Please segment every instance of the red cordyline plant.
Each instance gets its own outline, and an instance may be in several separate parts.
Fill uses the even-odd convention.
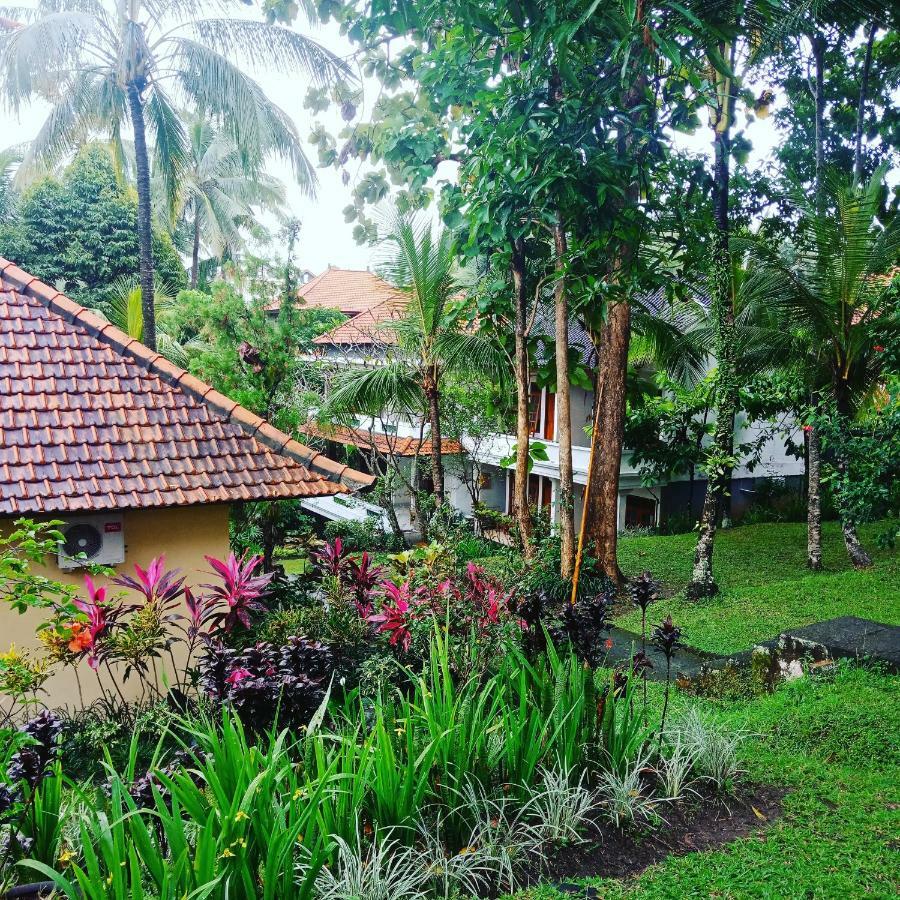
[[[341,578],[344,574],[349,562],[348,554],[344,549],[342,540],[337,536],[332,544],[327,544],[319,551],[312,553],[312,557],[325,575]]]
[[[171,607],[184,591],[185,578],[180,576],[179,569],[165,570],[164,566],[165,558],[163,554],[153,559],[145,571],[138,563],[134,565],[136,577],[121,575],[114,580],[115,584],[131,589],[143,596],[147,604],[156,605],[161,612]]]
[[[374,591],[380,582],[381,576],[384,570],[382,566],[371,566],[369,554],[364,551],[361,555],[358,563],[352,559],[347,560],[347,570],[351,587],[354,594],[354,602],[357,610],[362,618],[368,618],[374,611],[372,599]]]
[[[367,616],[367,621],[378,625],[378,632],[390,634],[389,644],[393,646],[399,646],[405,653],[409,649],[412,638],[410,626],[415,616],[415,607],[421,603],[421,590],[412,592],[409,580],[398,586],[388,580],[382,583],[385,598],[381,613]]]
[[[80,629],[78,648],[87,654],[88,665],[96,672],[101,661],[102,649],[98,640],[108,633],[120,617],[131,609],[120,600],[114,604],[108,601],[106,588],[96,586],[90,576],[85,575],[84,580],[88,599],[75,598],[73,602],[77,610],[85,615],[88,621],[86,635],[83,629]]]
[[[270,573],[256,576],[252,575],[262,561],[262,556],[254,556],[248,559],[245,553],[239,560],[232,551],[227,560],[223,561],[209,556],[204,557],[215,573],[221,577],[223,583],[219,585],[206,584],[201,585],[210,591],[209,599],[215,602],[224,603],[227,609],[222,619],[222,626],[225,631],[231,631],[238,622],[247,628],[251,627],[250,612],[266,612],[266,607],[259,599],[266,594],[266,589],[275,573]]]

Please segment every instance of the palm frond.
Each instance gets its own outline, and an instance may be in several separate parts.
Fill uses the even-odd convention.
[[[305,155],[295,126],[288,116],[266,97],[259,84],[221,53],[199,42],[183,37],[175,37],[170,40],[171,54],[168,64],[174,72],[184,93],[200,108],[221,117],[228,132],[237,146],[244,148],[244,152],[265,154],[270,152],[283,158],[291,164],[299,183],[308,192],[313,191],[317,180],[314,169]]]
[[[323,410],[324,414],[332,416],[348,413],[357,413],[375,415],[388,411],[422,412],[425,400],[420,379],[416,378],[416,373],[401,361],[394,361],[375,368],[355,370],[347,374],[338,384],[329,397]]]
[[[346,62],[315,41],[289,28],[256,20],[227,18],[210,18],[194,21],[190,27],[204,44],[220,53],[244,60],[252,66],[257,66],[264,59],[266,68],[273,68],[288,75],[302,70],[319,85],[333,84],[338,78],[354,80],[356,76]]]
[[[174,220],[179,184],[189,159],[188,142],[180,116],[160,86],[155,84],[145,105],[145,111],[150,129],[154,137],[154,154],[153,163],[155,172],[160,175],[169,218]]]

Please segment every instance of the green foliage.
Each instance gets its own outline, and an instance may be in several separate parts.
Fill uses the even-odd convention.
[[[900,397],[889,396],[884,406],[865,417],[854,421],[832,410],[823,409],[811,422],[820,432],[824,452],[824,481],[830,487],[842,519],[856,523],[870,522],[897,510],[900,498]]]
[[[748,733],[739,755],[749,778],[758,783],[787,786],[782,817],[776,822],[760,822],[761,835],[706,852],[674,855],[630,880],[589,879],[584,883],[611,900],[667,900],[675,895],[741,897],[791,894],[799,883],[814,896],[890,895],[893,889],[894,852],[890,845],[896,830],[898,706],[896,676],[843,665],[834,676],[799,680],[752,701],[707,703],[705,710],[711,722]],[[551,888],[537,887],[515,895],[516,900],[556,900],[561,896]]]
[[[367,518],[364,522],[348,521],[330,521],[325,525],[324,534],[326,540],[332,541],[336,538],[340,538],[349,552],[360,552],[364,550],[371,552],[386,552],[395,553],[401,551],[404,547],[403,541],[392,533],[384,530],[379,523]]]
[[[138,273],[137,204],[134,193],[120,182],[108,151],[96,145],[89,145],[79,153],[60,178],[47,175],[28,188],[18,202],[15,216],[0,224],[0,255],[13,260],[32,275],[52,285],[59,285],[72,298],[85,306],[103,309],[111,298],[113,285],[119,278],[134,278]],[[160,284],[174,292],[187,284],[185,269],[166,234],[155,234],[154,251]]]
[[[180,292],[171,310],[161,320],[161,325],[179,342],[199,342],[190,359],[191,372],[281,429],[291,432],[307,418],[305,404],[310,398],[296,395],[296,382],[309,366],[298,359],[298,354],[307,349],[314,338],[342,320],[340,313],[324,310],[301,310],[292,303],[283,303],[274,315],[267,313],[266,306],[281,299],[281,283],[251,277],[252,302],[248,305],[234,286],[224,282],[213,282],[209,293],[193,290]]]

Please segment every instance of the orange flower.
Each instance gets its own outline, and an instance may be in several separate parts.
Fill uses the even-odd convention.
[[[91,637],[89,632],[82,623],[75,622],[70,625],[71,635],[68,645],[69,650],[74,653],[81,653],[90,648],[91,644]]]

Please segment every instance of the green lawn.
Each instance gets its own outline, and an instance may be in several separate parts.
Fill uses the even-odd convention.
[[[888,898],[898,891],[897,836],[900,832],[900,744],[900,690],[896,677],[845,666],[832,678],[805,679],[784,686],[774,694],[737,704],[705,704],[714,715],[751,734],[743,752],[750,779],[788,788],[783,817],[758,833],[714,851],[672,857],[629,881],[586,880],[603,898],[769,898]],[[517,900],[548,900],[562,896],[550,887],[541,887],[517,894]]]
[[[716,597],[698,602],[686,601],[680,593],[689,579],[696,536],[692,534],[624,538],[620,543],[620,563],[629,577],[647,569],[663,582],[667,597],[651,607],[650,620],[655,622],[669,612],[683,629],[685,642],[698,649],[723,654],[740,651],[759,641],[773,637],[785,629],[845,615],[855,615],[891,624],[900,624],[900,552],[876,548],[873,536],[885,526],[872,526],[862,529],[862,536],[875,561],[873,568],[857,573],[849,564],[837,523],[826,523],[823,530],[823,554],[827,568],[823,573],[811,574],[805,567],[806,530],[802,523],[741,526],[720,532],[716,537],[714,571],[722,592]],[[640,616],[631,610],[616,621],[625,628],[639,629]]]
[[[742,753],[751,780],[787,787],[783,817],[758,833],[714,851],[673,857],[628,881],[586,880],[603,898],[806,898],[895,897],[900,888],[897,836],[900,832],[900,679],[880,672],[844,665],[834,675],[806,678],[780,687],[774,694],[737,702],[690,699],[675,691],[675,709],[697,702],[712,715],[749,734]],[[823,539],[827,571],[814,575],[805,570],[805,527],[800,524],[747,526],[719,533],[714,567],[723,592],[713,599],[692,604],[679,596],[690,574],[695,536],[625,538],[620,545],[620,559],[628,576],[649,568],[664,583],[667,596],[653,607],[651,622],[671,612],[691,645],[717,653],[737,651],[792,626],[849,614],[900,624],[900,562],[896,551],[877,551],[873,538],[879,526],[863,529],[863,536],[875,559],[873,569],[855,573],[848,563],[836,524],[828,523]],[[516,900],[546,900],[563,896],[548,886],[519,893]],[[618,620],[627,627],[639,627],[639,618],[631,611]],[[660,685],[651,685],[651,695],[657,703]]]

